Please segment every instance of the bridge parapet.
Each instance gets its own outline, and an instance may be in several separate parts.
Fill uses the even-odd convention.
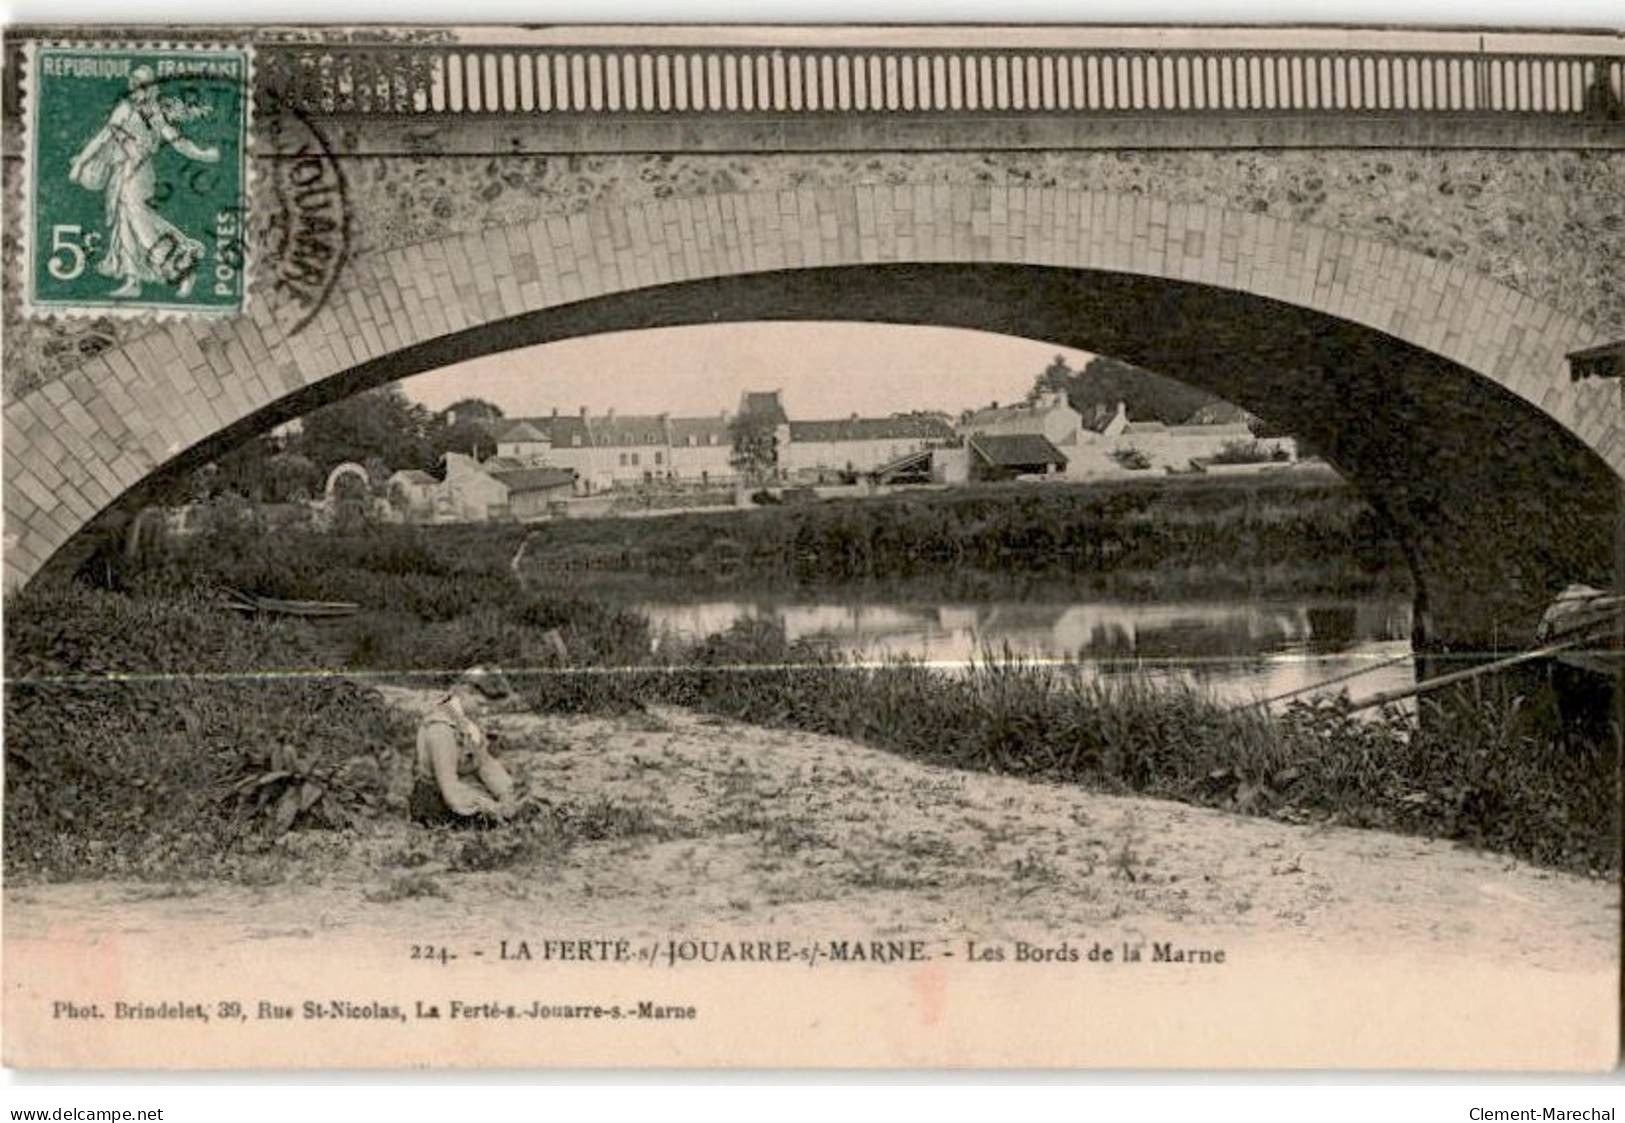
[[[533,113],[553,116],[652,115],[666,116],[872,114],[937,116],[1026,114],[1362,115],[1380,114],[1535,115],[1617,119],[1625,87],[1625,59],[1603,55],[1507,54],[1406,51],[1191,49],[764,48],[731,46],[666,48],[470,45],[271,44],[261,47],[261,92],[275,91],[276,105],[309,114],[459,115]]]

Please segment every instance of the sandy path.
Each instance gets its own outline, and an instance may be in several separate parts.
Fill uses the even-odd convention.
[[[572,806],[596,808],[610,837],[485,873],[455,870],[461,838],[432,840],[399,820],[372,824],[357,835],[298,834],[287,839],[288,880],[261,888],[90,883],[12,887],[6,891],[6,938],[41,938],[70,931],[87,939],[185,928],[195,940],[300,940],[331,932],[401,937],[432,929],[440,939],[535,929],[538,918],[635,937],[743,928],[1004,939],[1171,932],[1194,946],[1272,946],[1307,953],[1432,956],[1563,972],[1609,971],[1618,960],[1619,900],[1616,887],[1437,842],[1368,831],[1304,827],[1176,804],[928,766],[831,737],[761,729],[673,708],[624,719],[497,716],[505,759],[531,791]],[[436,895],[389,901],[390,887],[408,876],[432,883]],[[389,700],[411,710],[427,704],[422,692],[388,689]]]

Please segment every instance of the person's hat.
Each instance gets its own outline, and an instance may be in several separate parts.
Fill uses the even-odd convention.
[[[498,669],[476,666],[468,669],[460,677],[459,682],[473,687],[486,697],[494,700],[508,697],[512,692],[510,684]]]

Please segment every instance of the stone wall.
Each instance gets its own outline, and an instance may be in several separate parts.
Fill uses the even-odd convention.
[[[1221,206],[1374,239],[1463,266],[1587,322],[1610,339],[1625,334],[1625,152],[1602,150],[1553,151],[1355,149],[1351,150],[1100,151],[953,153],[848,153],[773,155],[373,156],[340,160],[349,194],[351,258],[385,249],[591,207],[769,189],[912,183],[993,184],[1106,191]],[[8,309],[4,346],[4,395],[8,401],[144,330],[106,318],[24,324]],[[15,220],[6,229],[4,253],[8,279],[18,276]],[[6,163],[7,199],[15,199],[20,165]],[[343,127],[328,138],[335,151],[347,150]]]

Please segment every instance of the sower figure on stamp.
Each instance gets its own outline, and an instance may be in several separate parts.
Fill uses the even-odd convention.
[[[104,276],[124,279],[111,295],[120,298],[138,297],[143,283],[176,284],[178,298],[188,298],[195,282],[195,270],[205,247],[157,213],[152,204],[155,185],[153,158],[165,143],[193,162],[214,163],[221,157],[217,146],[202,147],[181,135],[177,123],[207,114],[207,106],[192,107],[159,97],[152,68],[138,65],[130,72],[128,96],[117,103],[104,126],[83,147],[73,161],[69,173],[72,181],[89,190],[105,191],[107,239],[97,270]]]
[[[412,820],[427,825],[488,826],[510,817],[518,807],[513,778],[491,754],[485,733],[474,719],[494,700],[507,697],[511,692],[502,674],[476,666],[463,674],[443,699],[424,717],[418,727],[413,788],[409,804]]]

